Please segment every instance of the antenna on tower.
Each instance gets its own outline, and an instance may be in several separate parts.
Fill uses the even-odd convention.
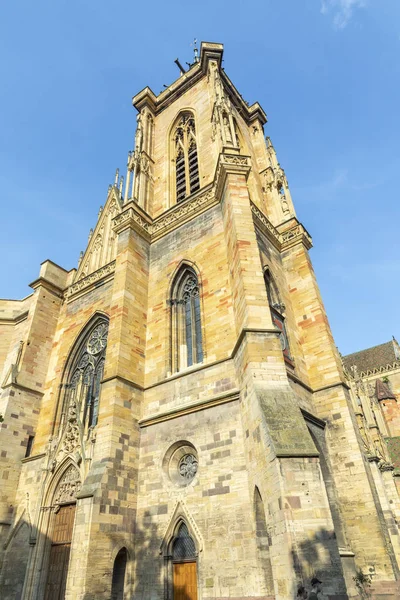
[[[197,40],[198,39],[194,38],[193,44],[190,45],[193,45],[194,59],[194,64],[198,63],[199,61],[198,51],[197,44]]]

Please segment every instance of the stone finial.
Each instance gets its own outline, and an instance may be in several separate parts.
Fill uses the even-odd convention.
[[[98,218],[100,217],[103,211],[103,207],[101,204],[99,210],[98,214]]]
[[[91,227],[88,238],[88,241],[89,243],[93,235],[93,230]]]
[[[119,169],[117,168],[116,170],[114,184],[116,186],[118,186],[119,174]]]

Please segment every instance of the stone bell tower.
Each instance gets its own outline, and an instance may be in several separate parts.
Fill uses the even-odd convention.
[[[204,42],[189,69],[157,96],[147,87],[132,99],[138,113],[134,148],[128,155],[126,180],[117,173],[77,267],[68,273],[53,264],[44,266],[40,284],[58,298],[53,307],[51,328],[39,320],[36,330],[21,330],[22,345],[46,339],[46,351],[24,371],[31,349],[21,352],[12,340],[4,370],[3,401],[7,440],[34,434],[32,453],[24,459],[25,448],[10,444],[3,471],[12,473],[4,493],[4,554],[0,588],[3,599],[24,598],[193,600],[254,598],[288,600],[315,575],[323,581],[325,596],[337,600],[359,597],[353,578],[358,570],[372,574],[372,595],[398,598],[399,557],[394,522],[390,534],[383,493],[397,506],[398,496],[389,479],[379,488],[364,455],[353,407],[310,260],[311,237],[296,216],[288,182],[270,139],[264,137],[265,113],[258,103],[247,105],[222,68],[223,45]],[[41,385],[33,416],[24,430],[24,415],[11,421],[16,401],[11,391],[28,394],[31,379]],[[33,315],[40,293],[38,283],[20,310]],[[15,303],[8,325],[19,326],[22,318]],[[18,558],[22,567],[10,578],[13,562]]]

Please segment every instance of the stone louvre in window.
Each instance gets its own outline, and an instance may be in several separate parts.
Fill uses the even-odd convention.
[[[175,168],[176,202],[180,202],[200,188],[200,183],[198,161],[197,145],[195,123],[193,115],[188,112],[184,112],[180,117],[174,132]]]
[[[283,303],[281,303],[278,290],[275,282],[268,268],[264,273],[264,279],[271,313],[272,321],[275,326],[280,332],[280,339],[283,353],[285,360],[291,364],[293,363],[290,351],[289,343],[286,329],[284,313],[285,307]]]

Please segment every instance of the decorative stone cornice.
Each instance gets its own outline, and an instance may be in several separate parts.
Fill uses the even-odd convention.
[[[253,219],[257,228],[262,231],[272,244],[280,251],[281,249],[281,237],[279,233],[269,220],[259,209],[251,200],[251,208],[253,215]]]
[[[277,228],[275,228],[266,216],[252,201],[251,203],[251,207],[254,222],[257,228],[262,231],[271,242],[280,252],[288,249],[299,243],[303,243],[307,250],[312,247],[312,241],[311,237],[301,223],[294,219],[294,226],[280,233]]]
[[[139,426],[142,428],[162,422],[180,417],[184,415],[189,414],[211,408],[212,407],[235,401],[239,399],[240,393],[238,389],[234,389],[224,393],[216,395],[208,399],[185,405],[181,407],[177,407],[168,411],[144,418],[139,421]]]
[[[308,251],[312,246],[312,241],[311,237],[303,226],[303,225],[299,223],[291,228],[281,233],[281,251],[286,250],[290,248],[299,243],[303,243]]]
[[[219,156],[214,179],[215,185],[215,194],[217,198],[221,198],[227,175],[230,174],[242,174],[247,178],[251,168],[251,160],[249,156],[247,156],[236,154],[231,154],[221,153]]]
[[[113,221],[114,226],[113,227],[114,231],[118,234],[125,230],[130,228],[136,231],[150,242],[151,236],[151,227],[152,219],[140,209],[138,205],[134,201],[130,201],[118,216],[116,216]]]
[[[191,219],[195,215],[200,214],[217,203],[216,195],[212,186],[209,186],[184,201],[174,206],[154,220],[146,213],[132,200],[114,220],[114,231],[118,234],[128,228],[132,228],[149,242],[154,242]]]
[[[192,216],[200,214],[211,207],[218,203],[214,188],[209,187],[186,201],[176,205],[166,213],[154,220],[151,230],[151,241],[153,242],[166,234],[170,231],[178,227],[192,218]]]
[[[29,310],[25,310],[25,311],[19,314],[14,317],[4,317],[0,318],[0,325],[14,325],[18,324],[27,319],[29,312]]]
[[[68,301],[74,299],[79,293],[88,291],[88,288],[93,287],[101,281],[105,282],[106,280],[110,279],[113,274],[115,270],[115,260],[114,260],[97,270],[90,274],[86,277],[78,281],[69,287],[66,292],[66,297]]]

